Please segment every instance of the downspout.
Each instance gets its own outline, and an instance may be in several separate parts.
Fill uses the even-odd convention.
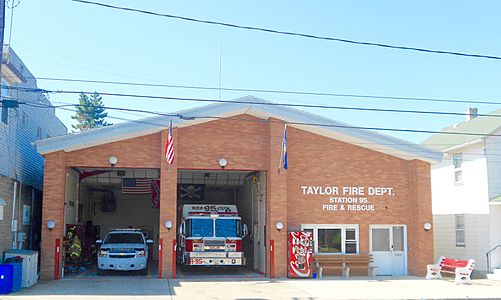
[[[19,215],[20,213],[20,209],[17,209],[17,215],[16,240],[18,244],[18,247],[15,249],[22,249],[23,240],[20,240],[19,242],[17,234],[19,230],[19,225],[20,227],[19,220],[23,219],[21,218],[23,217]],[[22,183],[23,182],[19,181],[19,191],[18,196],[20,204],[22,204]],[[19,205],[19,208],[21,208],[21,205]]]
[[[15,219],[17,196],[18,181],[14,181],[13,203],[13,204],[12,211],[11,225],[12,239],[12,249],[16,249],[17,243],[17,219]]]
[[[36,188],[32,187],[31,206],[30,217],[30,221],[31,227],[30,234],[29,249],[34,249],[32,248],[34,229],[34,215],[35,193],[35,189]]]

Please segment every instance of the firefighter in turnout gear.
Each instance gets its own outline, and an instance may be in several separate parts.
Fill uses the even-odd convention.
[[[64,244],[65,242],[65,268],[67,272],[78,272],[80,265],[80,259],[82,251],[82,247],[81,242],[79,238],[76,233],[76,229],[77,228],[73,227],[68,230],[65,239]]]

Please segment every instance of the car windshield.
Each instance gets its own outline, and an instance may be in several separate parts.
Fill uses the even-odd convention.
[[[216,237],[239,237],[241,236],[240,231],[240,220],[234,219],[216,219],[216,227],[215,234],[216,232]]]
[[[193,218],[195,219],[190,219],[186,220],[186,233],[187,237],[213,237],[213,220],[211,219],[201,219]]]
[[[142,244],[144,243],[143,236],[142,234],[136,233],[112,233],[108,234],[104,242],[106,244],[119,244],[123,243],[138,244]]]

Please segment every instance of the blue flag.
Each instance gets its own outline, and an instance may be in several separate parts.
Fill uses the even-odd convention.
[[[287,140],[286,131],[287,125],[285,125],[284,128],[284,133],[282,141],[282,165],[285,170],[288,170],[287,153]]]

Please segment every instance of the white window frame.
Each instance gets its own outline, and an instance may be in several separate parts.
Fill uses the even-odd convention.
[[[454,216],[455,222],[454,221],[455,235],[455,241],[456,247],[465,247],[466,245],[465,224],[466,219],[464,214],[457,214]],[[462,221],[463,228],[458,228],[458,217],[462,217],[463,223]],[[463,232],[463,241],[458,241],[458,232],[462,232],[461,231]]]
[[[464,161],[463,158],[463,153],[456,153],[454,154],[453,154],[452,158],[454,170],[454,181],[455,185],[461,185],[463,182],[462,175],[462,166]],[[457,179],[458,175],[457,177],[458,172],[460,175],[460,180]],[[456,161],[457,161],[459,165],[456,165]]]
[[[359,243],[360,245],[359,230],[359,224],[301,224],[301,231],[308,230],[313,230],[313,252],[320,255],[325,254],[330,254],[328,253],[318,253],[318,229],[341,229],[341,253],[331,253],[334,254],[346,254],[346,229],[355,229],[356,249],[356,253],[347,253],[350,254],[360,254],[360,248]]]

